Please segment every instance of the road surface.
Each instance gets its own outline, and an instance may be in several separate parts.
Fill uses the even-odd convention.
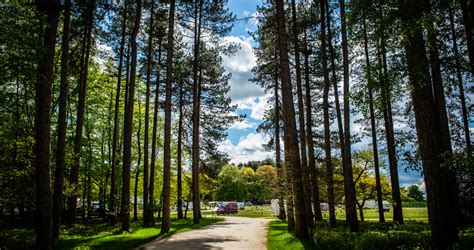
[[[260,218],[234,217],[223,217],[226,219],[216,223],[202,228],[189,231],[170,236],[171,237],[161,238],[146,244],[137,249],[172,249],[176,250],[185,249],[266,249],[266,241],[268,226],[270,219]]]

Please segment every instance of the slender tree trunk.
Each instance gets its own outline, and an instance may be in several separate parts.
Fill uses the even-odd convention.
[[[374,107],[373,92],[373,87],[374,83],[371,76],[372,69],[370,61],[368,45],[368,39],[366,23],[365,14],[364,15],[363,22],[364,45],[364,49],[366,61],[366,73],[368,89],[369,99],[369,107],[371,127],[372,145],[374,165],[376,185],[378,210],[380,222],[385,222],[384,214],[383,209],[383,203],[381,185],[380,178],[379,161],[377,141],[377,133],[376,128]],[[363,212],[361,207],[360,209],[361,221],[363,221]]]
[[[195,36],[193,70],[193,79],[194,83],[193,92],[193,113],[192,117],[193,121],[192,150],[192,183],[193,205],[193,220],[194,224],[200,223],[200,207],[199,172],[200,150],[199,140],[200,112],[199,98],[200,92],[200,82],[198,78],[198,73],[200,65],[200,46],[201,24],[203,0],[195,1],[194,19],[195,17]]]
[[[93,19],[95,4],[92,0],[88,5],[86,12],[87,23],[85,29],[86,30],[83,48],[83,57],[81,57],[81,69],[79,81],[79,92],[76,122],[76,132],[74,142],[74,157],[73,164],[71,169],[70,184],[77,187],[79,180],[79,175],[81,159],[82,142],[85,108],[87,91],[88,71],[88,67],[90,54],[93,23]],[[77,195],[73,194],[68,200],[69,214],[69,223],[75,224],[76,209],[77,199]]]
[[[183,219],[182,202],[182,144],[183,122],[183,109],[184,103],[183,94],[183,87],[184,83],[183,80],[180,84],[179,95],[179,114],[178,127],[177,156],[177,213],[178,219]]]
[[[322,66],[324,82],[323,95],[324,138],[325,163],[326,167],[327,189],[328,195],[329,217],[329,221],[330,227],[335,227],[336,225],[335,209],[334,194],[334,188],[333,171],[331,151],[330,125],[329,108],[329,103],[328,98],[330,86],[329,76],[327,64],[326,46],[325,21],[325,9],[327,4],[326,0],[320,0],[321,22],[321,34],[320,38],[321,42],[321,48]]]
[[[473,39],[474,31],[474,21],[473,23],[474,17],[474,13],[473,8],[474,10],[474,4],[472,1],[464,0],[459,0],[459,1],[461,8],[464,26],[467,44],[470,64],[471,70],[473,74],[474,72],[474,37]]]
[[[319,188],[318,181],[318,177],[319,173],[316,165],[316,161],[314,151],[314,147],[312,126],[312,112],[311,91],[309,69],[310,71],[309,62],[309,52],[307,44],[307,35],[305,30],[304,36],[305,48],[304,58],[305,76],[305,94],[306,118],[306,134],[308,146],[308,167],[310,171],[311,177],[311,183],[312,191],[311,189],[315,221],[322,221],[322,213],[320,207]]]
[[[171,155],[171,118],[172,100],[173,66],[174,44],[174,32],[175,10],[175,0],[171,0],[170,3],[168,23],[168,35],[167,58],[166,83],[165,106],[165,118],[164,151],[164,161],[163,192],[163,215],[161,227],[161,232],[165,233],[169,232],[171,224],[170,217],[170,195]]]
[[[443,134],[439,108],[436,91],[433,97],[433,86],[430,77],[429,64],[426,53],[425,42],[423,36],[423,29],[419,23],[420,18],[430,7],[429,1],[414,2],[403,0],[399,0],[401,20],[406,27],[411,27],[410,31],[405,31],[406,38],[405,47],[411,91],[416,122],[416,126],[420,152],[422,157],[425,182],[427,192],[429,217],[432,231],[432,238],[435,249],[445,249],[451,246],[457,239],[457,215],[458,211],[456,183],[450,170],[442,167],[444,154],[449,152],[449,143]]]
[[[294,195],[295,215],[295,236],[298,238],[308,238],[309,236],[304,207],[304,197],[303,193],[301,165],[299,154],[299,148],[297,135],[294,105],[292,92],[288,54],[288,49],[285,19],[285,14],[283,0],[276,0],[277,37],[278,41],[280,64],[280,71],[282,87],[282,97],[284,129],[285,164],[292,175],[292,183]]]
[[[274,94],[275,104],[274,108],[275,122],[274,127],[275,125],[275,138],[274,136],[275,144],[275,162],[277,170],[278,178],[279,198],[278,196],[279,202],[279,219],[284,220],[286,219],[286,214],[284,204],[284,185],[283,170],[281,162],[281,156],[280,133],[280,112],[279,97],[278,93],[279,89],[278,77],[279,73],[277,63],[275,66],[275,73],[274,77],[275,83]],[[275,52],[274,59],[276,63],[278,58]],[[294,222],[294,218],[290,219]]]
[[[456,75],[460,98],[463,123],[463,126],[465,135],[466,147],[469,155],[472,155],[471,143],[469,127],[468,114],[464,90],[464,86],[461,69],[460,57],[457,42],[455,27],[454,22],[453,11],[450,3],[448,3],[448,8],[450,24],[450,29],[451,33],[453,50],[456,69]]]
[[[342,118],[340,105],[339,96],[338,84],[336,74],[336,66],[335,57],[336,57],[332,42],[331,18],[329,8],[329,4],[327,4],[326,12],[328,36],[328,45],[330,54],[331,66],[331,70],[332,74],[331,79],[334,90],[334,99],[336,114],[338,130],[339,145],[340,147],[342,163],[343,175],[345,172],[345,153],[344,130],[342,122]],[[344,193],[347,193],[346,185],[344,185]],[[325,2],[328,3],[328,1]],[[346,220],[347,222],[347,217]]]
[[[148,202],[150,210],[150,224],[154,225],[154,211],[155,207],[154,194],[155,167],[157,149],[157,137],[158,119],[159,97],[159,91],[160,75],[161,69],[160,65],[161,61],[161,49],[162,51],[161,42],[161,36],[158,42],[159,46],[158,51],[158,64],[156,82],[155,96],[154,107],[153,124],[152,139],[152,148],[151,163],[150,172],[149,195],[149,202]]]
[[[122,198],[121,202],[122,214],[122,220],[121,231],[129,231],[130,227],[130,177],[131,155],[132,139],[133,119],[135,88],[136,75],[137,57],[137,44],[136,40],[139,30],[141,15],[141,9],[142,5],[141,0],[137,0],[135,19],[130,41],[131,53],[130,77],[128,91],[128,101],[125,109],[124,126],[123,164],[122,177]]]
[[[380,43],[381,47],[381,56],[382,60],[381,65],[382,65],[381,76],[382,82],[381,87],[383,107],[383,111],[385,130],[387,141],[387,147],[389,162],[390,174],[392,193],[392,198],[394,202],[393,207],[393,221],[402,224],[404,223],[403,218],[402,206],[398,173],[398,165],[397,163],[395,141],[393,125],[391,101],[391,94],[388,77],[387,76],[388,69],[386,55],[386,47],[385,40],[381,39]],[[381,26],[381,32],[384,33],[384,19],[382,11],[380,15],[382,25]]]
[[[148,172],[149,135],[149,115],[150,103],[151,83],[152,59],[152,44],[153,38],[152,31],[153,33],[154,11],[154,6],[153,1],[151,4],[150,19],[148,36],[147,55],[146,78],[146,87],[145,116],[144,153],[144,159],[143,166],[144,170],[143,175],[143,209],[144,213],[143,222],[144,226],[148,226],[151,220],[150,215],[148,204]],[[153,217],[152,213],[151,217]]]
[[[92,179],[91,170],[89,170],[87,176],[87,212],[87,220],[90,220],[91,218],[92,208],[91,204],[92,196],[92,191],[91,187],[92,183]]]
[[[126,0],[123,11],[122,32],[122,36],[120,44],[119,60],[118,71],[118,78],[116,90],[115,102],[114,119],[114,123],[112,145],[111,173],[111,179],[110,202],[109,207],[110,211],[109,216],[111,225],[115,224],[116,220],[116,208],[115,204],[116,182],[117,151],[117,144],[119,129],[119,119],[120,101],[121,85],[122,80],[123,58],[125,43],[126,29],[127,7],[127,2]]]
[[[339,0],[340,7],[341,23],[342,52],[343,58],[343,64],[344,100],[344,135],[345,143],[344,148],[345,152],[344,163],[345,161],[344,181],[346,188],[345,200],[346,204],[346,217],[350,225],[352,233],[359,231],[359,224],[357,218],[355,189],[353,180],[353,176],[351,154],[351,142],[350,119],[350,105],[349,98],[350,100],[349,79],[349,69],[348,46],[346,26],[345,7],[345,0]]]
[[[43,46],[44,50],[39,52],[38,71],[35,88],[36,92],[35,141],[35,168],[36,200],[36,219],[35,224],[36,248],[41,249],[50,249],[52,244],[51,239],[52,226],[51,221],[52,214],[51,197],[51,172],[50,160],[51,154],[50,150],[51,132],[51,109],[54,60],[58,21],[59,17],[59,2],[54,0],[38,0],[35,3],[40,13],[46,17],[47,25],[42,31]]]
[[[308,165],[307,158],[305,124],[305,113],[303,99],[302,81],[301,76],[300,53],[300,47],[298,37],[299,31],[297,25],[296,9],[296,5],[295,0],[291,0],[292,18],[292,25],[293,39],[295,55],[295,63],[297,94],[298,115],[299,125],[299,136],[301,159],[301,168],[304,173],[302,175],[302,180],[304,200],[304,206],[307,225],[311,233],[313,226],[313,215],[311,203],[311,196],[312,198],[310,180],[309,182],[310,171]]]
[[[62,49],[61,60],[61,77],[59,101],[58,122],[58,136],[56,148],[56,162],[55,181],[53,201],[53,218],[52,216],[53,239],[56,240],[59,238],[59,230],[61,219],[61,207],[63,195],[65,164],[66,138],[67,126],[66,120],[67,110],[68,88],[68,74],[70,27],[71,5],[71,0],[65,0],[64,7],[64,16],[62,40],[61,51]]]
[[[138,114],[139,120],[138,118],[139,125],[138,123],[137,137],[138,157],[137,167],[136,168],[135,175],[134,196],[134,210],[133,221],[137,221],[138,219],[138,186],[140,169],[141,159],[142,154],[141,151],[141,141],[140,139],[142,123],[141,122],[141,102],[139,97],[138,100]],[[148,198],[146,196],[142,196],[145,197],[142,199],[144,199]],[[144,208],[143,206],[143,211],[145,212]]]

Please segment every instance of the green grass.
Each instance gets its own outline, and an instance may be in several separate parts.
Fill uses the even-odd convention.
[[[405,220],[414,220],[428,222],[428,212],[426,207],[422,208],[403,208],[403,215]],[[364,209],[364,219],[367,220],[371,221],[373,220],[377,221],[378,219],[378,211],[374,209]],[[388,212],[384,213],[385,220],[387,221],[391,221],[393,217],[393,209],[392,209]],[[359,217],[359,211],[357,211],[358,215]]]
[[[238,216],[242,217],[259,218],[274,218],[274,217],[271,211],[271,206],[267,205],[260,205],[256,206],[246,206],[244,210],[238,210],[238,213],[234,215],[227,215],[230,216]]]
[[[310,240],[306,241],[302,241],[295,238],[293,234],[289,233],[287,230],[287,224],[285,221],[277,220],[272,220],[269,225],[269,229],[267,235],[267,249],[283,250],[290,249],[294,250],[295,249],[314,249],[315,247],[314,243]]]
[[[332,229],[328,228],[326,220],[320,223],[316,226],[313,238],[310,240],[302,241],[295,238],[292,234],[287,232],[287,225],[285,221],[277,220],[273,220],[269,226],[267,248],[270,249],[395,249],[425,249],[430,248],[430,237],[431,235],[428,224],[417,221],[406,221],[405,225],[400,226],[390,222],[385,223],[373,222],[360,222],[360,233],[352,233],[347,225],[342,221],[337,222],[337,227]],[[454,249],[473,249],[474,245],[474,228],[473,226],[459,230],[459,241],[454,247]]]
[[[192,219],[182,220],[173,219],[170,232],[166,234],[162,234],[160,229],[161,223],[157,223],[154,227],[143,227],[140,221],[132,223],[130,232],[119,232],[120,223],[113,227],[104,223],[78,224],[71,228],[62,228],[61,236],[55,246],[55,249],[128,249],[140,246],[158,237],[166,237],[174,234],[191,230],[206,226],[222,220],[222,218],[213,217],[215,218],[203,218],[198,225],[193,224]],[[4,230],[0,231],[0,245],[5,244],[3,249],[28,249],[33,247],[34,242],[34,232],[30,229],[15,229],[13,230]]]

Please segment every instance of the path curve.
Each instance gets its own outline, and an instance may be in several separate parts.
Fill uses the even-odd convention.
[[[139,249],[199,249],[266,249],[267,234],[268,226],[270,219],[262,218],[232,217],[224,217],[224,220],[202,228],[176,234],[169,237],[158,239],[148,243],[138,248]]]

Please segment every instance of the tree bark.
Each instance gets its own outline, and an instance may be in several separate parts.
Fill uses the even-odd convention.
[[[120,44],[119,60],[118,71],[118,78],[116,90],[115,102],[114,119],[114,123],[112,145],[111,173],[111,179],[110,202],[109,207],[110,211],[109,216],[109,222],[113,225],[116,221],[115,197],[116,189],[116,179],[117,153],[117,144],[119,128],[119,119],[120,101],[121,85],[122,80],[123,58],[125,43],[126,30],[127,8],[127,2],[126,0],[123,11],[122,32],[122,36]]]
[[[50,161],[51,153],[50,149],[51,135],[51,109],[54,61],[57,30],[59,15],[59,2],[55,0],[38,0],[35,3],[39,12],[46,18],[47,25],[42,31],[43,46],[44,50],[38,53],[38,73],[35,86],[36,103],[35,126],[35,173],[36,195],[36,219],[35,224],[36,248],[41,249],[50,249],[52,244],[51,225],[52,210],[51,203],[51,170]]]
[[[177,157],[177,213],[178,219],[183,219],[182,202],[182,145],[183,123],[183,109],[184,103],[183,94],[183,88],[184,82],[183,80],[180,84],[179,95],[179,115],[178,126]]]
[[[363,24],[364,44],[364,48],[366,63],[366,72],[368,90],[369,98],[369,107],[371,128],[373,157],[376,183],[377,199],[379,219],[380,222],[385,222],[384,214],[383,209],[383,203],[381,185],[380,179],[379,158],[378,152],[377,133],[376,128],[374,107],[373,92],[373,85],[374,83],[371,75],[372,69],[369,55],[367,30],[365,14],[364,13]],[[360,209],[361,221],[363,221],[363,212],[361,207]]]
[[[310,69],[309,64],[309,52],[307,44],[306,30],[304,34],[305,48],[304,58],[305,76],[305,94],[306,118],[306,133],[308,149],[308,167],[310,171],[311,177],[311,184],[312,190],[311,190],[314,213],[315,221],[322,221],[322,213],[320,208],[320,204],[318,178],[319,172],[316,165],[316,161],[314,151],[314,147],[312,126],[312,109],[311,94],[310,77],[309,73]]]
[[[274,136],[275,144],[275,163],[277,170],[278,177],[279,209],[279,219],[284,220],[287,218],[284,205],[284,187],[283,168],[281,162],[281,156],[280,133],[280,112],[279,97],[278,93],[279,89],[278,75],[279,75],[278,67],[279,66],[275,65],[275,73],[274,78],[275,82],[274,89],[274,96],[275,102],[274,111],[275,119],[274,123],[275,129],[275,138]],[[276,64],[278,58],[276,53],[274,59]],[[288,221],[292,220],[294,224],[294,218],[290,217]]]
[[[342,164],[343,174],[346,168],[345,165],[345,153],[344,130],[342,122],[342,118],[340,106],[338,84],[336,74],[336,66],[335,57],[336,57],[332,42],[331,18],[329,8],[329,4],[327,4],[326,13],[327,22],[328,40],[328,45],[330,54],[332,78],[332,83],[334,90],[334,99],[336,114],[337,121],[338,131],[339,144],[341,153]],[[344,193],[347,193],[346,186],[344,184]],[[328,1],[325,2],[328,3]],[[346,220],[347,222],[347,217]]]
[[[398,167],[396,155],[395,139],[394,134],[392,113],[391,94],[388,77],[387,78],[388,70],[386,55],[386,44],[383,36],[380,40],[382,62],[381,63],[382,67],[381,72],[381,90],[383,109],[383,113],[386,137],[387,141],[387,147],[389,162],[391,186],[392,190],[392,198],[394,202],[393,207],[393,221],[404,225],[402,206],[398,173]],[[383,13],[380,11],[381,25],[380,33],[384,34],[385,30],[384,24]]]
[[[164,141],[164,161],[163,192],[163,215],[161,227],[161,233],[167,233],[170,229],[170,189],[171,161],[171,122],[172,100],[173,68],[174,42],[174,38],[175,0],[170,0],[169,16],[168,21],[168,37],[167,56],[166,83],[165,106],[165,128]]]
[[[320,38],[321,42],[321,46],[322,68],[324,81],[323,96],[324,137],[325,164],[326,166],[327,190],[328,194],[329,220],[330,227],[335,227],[336,225],[334,193],[333,168],[332,164],[331,147],[330,128],[329,105],[328,98],[330,86],[329,76],[327,64],[326,46],[325,21],[325,16],[326,0],[320,0],[321,21],[320,26],[321,34]]]
[[[398,0],[402,24],[411,29],[404,31],[406,37],[405,46],[411,93],[414,107],[419,148],[423,162],[424,175],[427,192],[429,217],[432,231],[432,239],[435,249],[445,249],[449,247],[457,240],[457,215],[458,211],[457,202],[457,188],[453,173],[449,169],[442,167],[443,161],[450,145],[442,131],[439,106],[437,93],[433,96],[433,85],[430,78],[429,63],[426,53],[425,42],[423,36],[423,28],[418,24],[421,17],[430,7],[429,0],[415,2],[403,0]]]
[[[343,159],[345,163],[344,166],[345,169],[344,174],[344,181],[346,188],[345,198],[346,208],[346,218],[350,225],[352,233],[359,231],[359,224],[357,218],[355,189],[353,180],[353,176],[351,154],[351,142],[350,119],[350,105],[349,98],[350,100],[349,79],[349,67],[348,48],[345,11],[345,0],[339,0],[340,7],[341,25],[342,49],[343,60],[344,104],[344,150],[345,150]]]
[[[301,164],[299,154],[299,148],[297,135],[294,105],[292,92],[288,54],[288,48],[285,19],[285,14],[283,0],[276,0],[277,33],[280,63],[280,72],[282,99],[284,130],[285,166],[289,169],[292,176],[292,183],[294,196],[295,214],[295,229],[294,233],[297,238],[308,238],[309,234],[305,219],[306,219],[304,207],[304,199],[302,181]]]
[[[298,36],[299,32],[297,27],[296,6],[295,0],[291,0],[292,18],[292,26],[293,40],[295,55],[295,70],[296,76],[297,98],[298,111],[299,129],[299,138],[301,158],[301,168],[304,173],[302,175],[302,179],[304,202],[304,212],[306,217],[307,225],[311,233],[313,226],[313,215],[311,203],[311,187],[309,179],[310,174],[307,159],[305,124],[305,113],[303,100],[300,58],[300,49],[299,45]]]
[[[469,4],[467,0],[459,0],[459,1],[461,8],[462,13],[465,32],[468,50],[469,59],[470,63],[471,73],[474,73],[474,37],[473,39],[474,31],[474,12],[473,14],[474,4],[471,0]]]
[[[131,155],[132,139],[133,119],[135,88],[136,77],[137,57],[137,44],[136,40],[139,29],[141,17],[141,9],[142,5],[141,0],[137,0],[135,19],[130,41],[131,53],[130,77],[128,89],[128,101],[125,109],[124,124],[123,166],[122,175],[122,195],[121,206],[122,220],[121,231],[130,231],[130,177]]]
[[[198,73],[200,65],[200,44],[202,12],[203,4],[203,0],[200,0],[195,2],[194,16],[195,20],[194,30],[195,36],[193,70],[193,79],[194,83],[193,90],[193,113],[192,117],[193,121],[192,150],[192,183],[193,205],[193,220],[194,224],[200,223],[200,201],[199,178],[199,172],[200,150],[199,140],[200,132],[199,134],[200,118],[200,82],[198,78]]]
[[[466,145],[467,150],[470,156],[472,155],[471,141],[469,128],[468,113],[466,105],[466,102],[464,90],[464,85],[462,77],[460,58],[457,42],[455,27],[454,22],[453,11],[450,3],[448,3],[448,11],[450,23],[450,27],[452,43],[453,48],[454,58],[456,69],[456,75],[460,98],[463,123]]]
[[[143,225],[146,226],[150,225],[151,219],[152,221],[153,214],[150,215],[148,204],[148,178],[149,138],[149,115],[150,103],[151,83],[152,59],[152,42],[153,37],[152,32],[153,32],[154,12],[154,5],[152,1],[151,6],[148,38],[147,53],[146,57],[147,62],[146,69],[146,83],[145,112],[144,151],[144,159],[143,166],[144,170],[143,175],[143,210],[144,212]]]
[[[142,125],[141,121],[141,102],[139,97],[138,108],[138,118],[139,116],[138,123],[138,128],[136,136],[137,136],[138,157],[137,168],[136,166],[135,175],[134,196],[134,208],[133,221],[137,221],[138,219],[138,187],[139,177],[142,152],[141,149],[141,139],[140,141],[141,129]],[[148,197],[144,196],[143,196],[145,200]],[[143,211],[145,211],[144,209],[143,207]]]
[[[67,129],[67,124],[66,120],[67,112],[68,86],[68,73],[69,51],[71,4],[71,0],[65,0],[64,7],[64,14],[63,29],[61,51],[62,49],[61,60],[61,77],[59,101],[58,122],[58,135],[56,149],[56,165],[53,202],[52,232],[53,240],[57,240],[59,237],[59,230],[61,219],[61,208],[63,196],[63,192],[65,168],[66,135]]]
[[[70,184],[76,187],[73,189],[77,192],[77,187],[79,183],[79,177],[81,158],[82,142],[85,108],[87,91],[88,71],[88,67],[90,54],[93,23],[93,18],[95,5],[95,1],[90,1],[86,10],[86,16],[87,20],[85,28],[85,34],[83,48],[83,54],[81,58],[81,68],[79,82],[79,92],[76,122],[76,130],[74,142],[74,157],[73,164],[71,168]],[[75,224],[77,197],[75,192],[68,198],[69,224]]]
[[[158,119],[159,97],[159,87],[161,72],[160,64],[161,62],[161,52],[162,48],[161,43],[161,37],[159,37],[158,46],[158,64],[156,82],[155,96],[154,107],[153,124],[152,139],[152,148],[151,163],[150,172],[149,195],[149,200],[148,204],[150,209],[150,224],[154,225],[154,211],[155,207],[154,194],[155,167],[157,149],[157,137]]]

